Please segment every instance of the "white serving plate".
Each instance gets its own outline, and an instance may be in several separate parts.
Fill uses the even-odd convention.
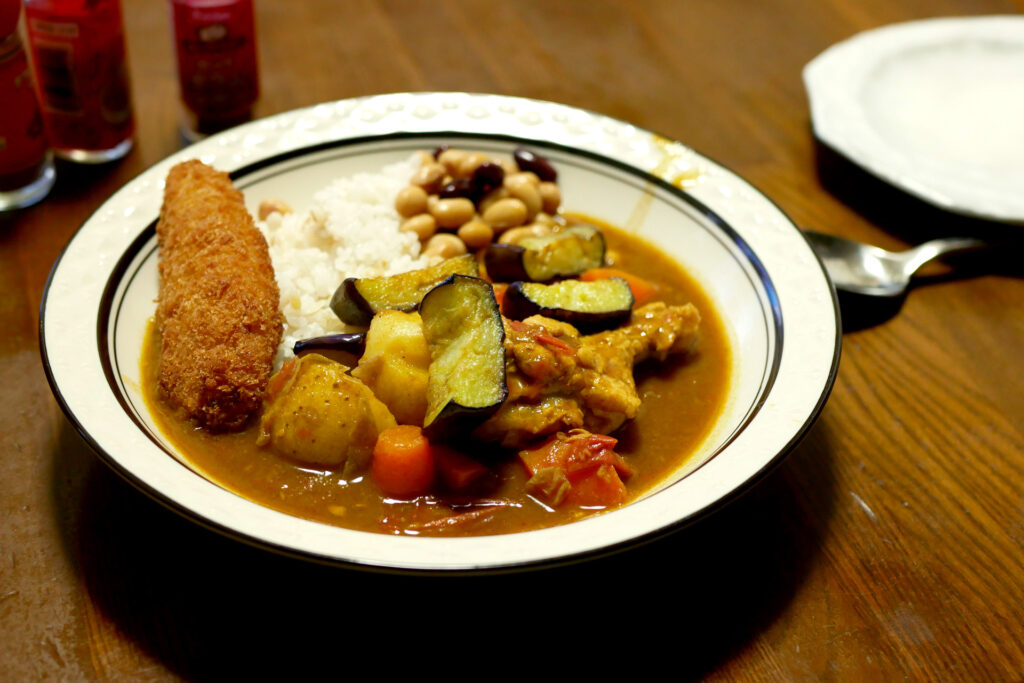
[[[819,139],[871,173],[921,199],[952,212],[1005,222],[1024,223],[1024,16],[989,16],[962,18],[941,18],[897,24],[861,33],[827,49],[804,67],[804,80],[808,92],[814,130]]]
[[[384,95],[324,104],[249,123],[186,148],[144,172],[108,200],[76,233],[55,265],[45,292],[41,317],[41,350],[51,386],[65,413],[104,461],[145,493],[209,528],[280,552],[350,566],[409,571],[495,571],[577,561],[662,535],[707,513],[747,488],[787,453],[815,420],[832,386],[838,363],[841,335],[836,297],[821,265],[799,231],[775,205],[740,178],[692,150],[620,121],[554,103],[460,92]],[[700,281],[724,317],[733,346],[734,368],[727,407],[696,457],[653,493],[623,508],[568,525],[525,533],[468,538],[423,538],[358,532],[293,517],[246,500],[195,473],[157,430],[141,397],[139,363],[143,330],[155,310],[158,280],[154,230],[168,168],[191,157],[231,172],[253,212],[263,198],[285,198],[299,211],[333,178],[405,158],[414,150],[451,143],[507,155],[516,145],[527,143],[555,162],[567,210],[583,212],[622,226],[661,246]]]

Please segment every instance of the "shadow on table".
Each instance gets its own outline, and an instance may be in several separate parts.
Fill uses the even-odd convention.
[[[720,667],[779,617],[803,582],[827,532],[835,493],[827,428],[820,422],[782,464],[739,499],[703,520],[665,538],[613,556],[565,567],[498,576],[427,577],[377,574],[334,568],[276,555],[205,530],[146,498],[95,459],[71,426],[65,422],[54,479],[59,508],[67,519],[65,542],[81,574],[100,631],[119,634],[92,646],[99,676],[132,675],[147,656],[181,677],[205,679],[222,675],[317,672],[340,677],[369,662],[379,672],[429,671],[490,675],[499,672],[581,671],[626,663],[648,672],[653,662],[671,663],[674,678],[695,679]],[[81,481],[71,484],[61,472],[82,472]]]
[[[120,182],[120,178],[130,171],[121,168],[127,165],[124,159],[102,164],[81,164],[55,159],[56,182],[52,191],[48,198],[51,201],[76,201],[96,193],[98,189],[104,187],[109,183]]]
[[[946,256],[940,266],[930,267],[913,278],[908,294],[900,297],[874,297],[840,292],[840,303],[844,321],[844,331],[854,331],[881,324],[898,314],[907,296],[912,296],[915,289],[941,283],[968,279],[988,275],[1024,277],[1024,260],[1019,257],[1020,247],[1024,246],[1024,227],[1010,224],[969,217],[947,211],[919,199],[879,179],[820,142],[815,142],[815,160],[819,179],[826,190],[867,221],[912,246],[935,238],[969,236],[981,238],[1001,246],[992,249]],[[831,225],[810,225],[806,228],[828,232],[835,232]]]

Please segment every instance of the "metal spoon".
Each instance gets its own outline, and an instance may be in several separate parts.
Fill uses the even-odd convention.
[[[824,264],[837,289],[867,295],[893,297],[901,295],[906,289],[914,272],[926,263],[943,255],[991,246],[991,242],[973,238],[945,238],[932,240],[902,252],[893,252],[833,235],[804,230],[804,234]]]

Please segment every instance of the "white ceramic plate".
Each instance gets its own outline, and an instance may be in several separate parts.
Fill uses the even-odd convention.
[[[917,197],[949,211],[999,221],[1024,223],[1024,16],[991,16],[964,18],[941,18],[898,24],[864,32],[829,48],[805,66],[804,79],[809,96],[814,130],[819,139],[875,175]]]
[[[738,494],[781,459],[810,426],[825,402],[836,373],[841,335],[834,292],[810,246],[777,207],[740,178],[685,147],[620,121],[556,104],[496,96],[449,93],[390,94],[321,105],[250,123],[196,144],[154,166],[116,193],[73,237],[52,271],[41,313],[41,348],[53,391],[72,422],[105,461],[143,491],[206,526],[253,543],[298,556],[362,567],[432,571],[491,571],[573,561],[618,549],[675,529]],[[154,226],[161,204],[163,180],[172,164],[195,157],[231,173],[253,210],[263,198],[285,198],[299,211],[331,178],[406,158],[412,151],[450,142],[506,155],[523,141],[552,159],[559,171],[565,206],[625,227],[658,244],[701,281],[725,319],[733,346],[734,367],[728,405],[697,457],[656,492],[621,509],[564,526],[520,534],[470,538],[422,538],[357,532],[292,517],[243,499],[194,473],[155,428],[140,395],[139,363],[142,335],[158,294]]]

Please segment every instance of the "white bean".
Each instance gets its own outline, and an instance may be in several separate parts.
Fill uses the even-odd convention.
[[[415,185],[408,185],[400,190],[396,197],[395,204],[396,211],[403,217],[408,218],[427,211],[427,200],[428,194],[422,187]]]
[[[474,218],[460,227],[457,232],[457,236],[471,249],[475,250],[480,249],[486,246],[493,240],[494,234],[494,229],[486,222],[478,218]]]
[[[467,253],[467,248],[465,243],[458,237],[449,233],[438,233],[429,239],[425,245],[422,253],[427,256],[435,256],[445,259]]]
[[[420,240],[424,241],[433,236],[437,231],[437,223],[435,218],[429,213],[422,213],[405,220],[400,227],[401,231],[415,233]]]
[[[559,186],[553,182],[543,182],[538,185],[538,190],[542,199],[543,211],[549,214],[556,214],[561,203],[561,194]]]
[[[486,209],[482,216],[484,221],[491,225],[495,230],[499,231],[520,225],[527,219],[528,210],[524,202],[518,198],[508,197],[497,201]]]
[[[475,206],[470,199],[459,197],[440,199],[432,205],[430,211],[437,221],[439,227],[449,229],[457,228],[472,219],[475,214]]]
[[[433,193],[438,191],[442,185],[445,174],[445,168],[440,163],[432,162],[422,166],[415,171],[410,181],[412,185],[417,185],[429,193]]]

